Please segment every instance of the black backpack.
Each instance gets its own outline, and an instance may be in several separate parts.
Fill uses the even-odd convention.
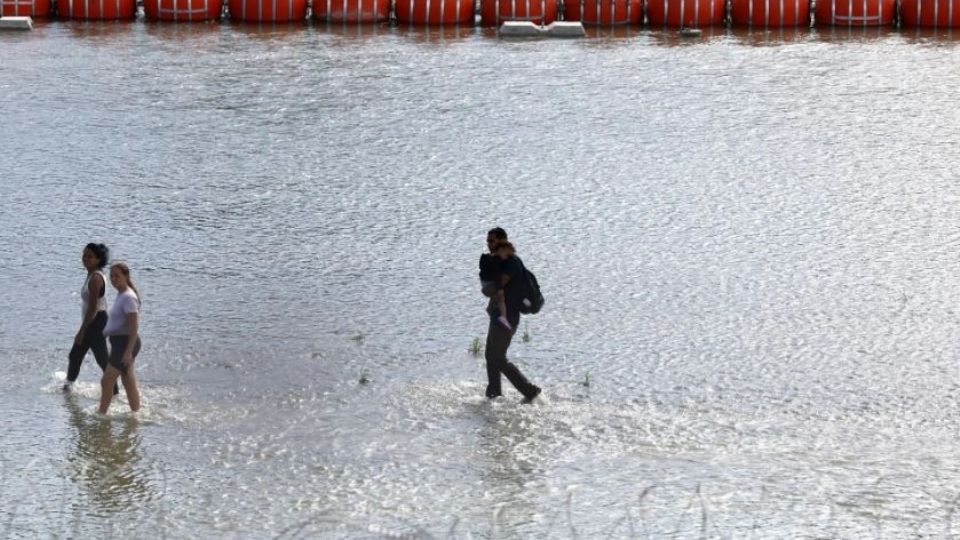
[[[520,313],[527,314],[537,314],[541,309],[545,301],[540,289],[538,282],[534,274],[524,266],[523,269],[523,300],[519,308]]]

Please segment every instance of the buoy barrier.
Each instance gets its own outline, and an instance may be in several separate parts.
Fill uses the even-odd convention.
[[[583,24],[600,26],[607,25],[621,25],[625,24],[640,25],[643,21],[643,9],[642,0],[565,0],[564,18],[568,21],[579,21]]]
[[[794,27],[809,24],[810,14],[810,0],[732,0],[732,7],[731,20],[733,24],[763,27]]]
[[[385,22],[389,19],[390,11],[390,0],[312,0],[312,13],[314,19],[334,23],[360,24]]]
[[[499,26],[505,22],[531,22],[535,24],[545,26],[557,20],[558,8],[557,0],[481,0],[481,25],[486,26]]]
[[[816,23],[836,26],[863,27],[889,25],[894,22],[896,7],[895,0],[816,0]]]
[[[223,0],[144,0],[143,6],[146,18],[152,21],[186,22],[197,21],[214,21],[219,19],[222,12]]]
[[[233,20],[252,22],[281,22],[304,21],[307,13],[308,0],[229,0],[228,4],[230,16]]]
[[[394,5],[395,15],[400,24],[437,26],[450,25],[473,25],[475,16],[474,0],[396,0]]]
[[[51,0],[0,0],[0,16],[6,17],[23,16],[36,17],[48,17],[51,13]]]
[[[135,19],[137,10],[136,0],[57,0],[58,16],[63,18],[93,20],[112,20]]]
[[[650,24],[656,26],[665,26],[679,28],[718,25],[723,23],[726,8],[724,0],[648,0],[647,13]]]
[[[917,27],[950,28],[960,27],[960,0],[900,0],[900,10],[901,21],[904,26]]]

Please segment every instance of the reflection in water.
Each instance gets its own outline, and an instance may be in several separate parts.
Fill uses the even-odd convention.
[[[946,43],[953,44],[960,40],[960,31],[955,31],[951,28],[918,28],[902,28],[899,33],[905,38],[906,42],[915,44],[918,43],[922,44],[927,43]]]
[[[481,31],[480,27],[475,27],[467,25],[461,26],[436,27],[424,26],[417,26],[400,24],[396,29],[398,34],[416,43],[441,44],[447,42],[454,42],[463,41]]]
[[[231,30],[241,33],[252,39],[270,40],[280,38],[288,38],[300,35],[305,31],[308,25],[306,20],[300,21],[280,22],[274,23],[268,22],[260,23],[256,22],[231,20],[227,22]]]
[[[713,41],[726,35],[727,29],[721,26],[705,26],[700,28],[701,35],[693,37],[681,36],[678,28],[658,27],[651,27],[649,34],[651,44],[670,47],[698,45]]]
[[[585,30],[587,38],[594,39],[594,38],[617,39],[631,38],[636,37],[643,32],[643,27],[634,25],[617,25],[613,26],[605,25],[585,25]]]
[[[481,477],[487,491],[493,494],[493,506],[497,508],[495,515],[494,526],[499,522],[510,528],[519,524],[535,521],[538,510],[536,506],[538,491],[530,488],[530,481],[543,478],[542,469],[536,465],[541,458],[537,443],[537,424],[524,414],[516,414],[512,411],[487,409],[485,416],[486,423],[478,433],[481,453],[486,454],[485,466],[481,471]]]
[[[838,42],[861,41],[867,42],[877,40],[881,40],[899,35],[899,32],[891,26],[863,27],[859,28],[834,26],[835,27],[825,26],[822,25],[817,27],[815,35],[819,41],[828,42]]]
[[[762,46],[781,45],[791,43],[797,43],[805,41],[810,38],[812,34],[811,29],[804,27],[768,28],[745,26],[735,26],[730,29],[730,35],[735,38],[737,42],[745,45],[756,46]]]
[[[219,23],[171,24],[167,22],[143,20],[143,27],[146,34],[163,41],[172,40],[179,41],[183,40],[207,42],[218,44],[220,43],[216,40],[230,30]]]
[[[66,28],[71,37],[96,42],[103,42],[108,44],[115,45],[117,39],[121,39],[133,33],[137,28],[138,23],[134,20],[111,21],[89,20],[71,20],[60,24]]]
[[[112,512],[131,509],[153,498],[140,451],[141,438],[138,432],[138,422],[134,415],[118,420],[92,415],[80,407],[73,395],[66,395],[65,400],[71,425],[77,430],[73,454],[67,458],[73,471],[73,479],[87,489],[91,501],[96,508]],[[114,432],[114,425],[119,425],[119,430]]]
[[[313,25],[317,32],[323,34],[327,34],[342,38],[349,38],[353,39],[366,38],[388,34],[391,30],[390,23],[366,24],[351,24],[329,23],[325,21],[315,21]]]

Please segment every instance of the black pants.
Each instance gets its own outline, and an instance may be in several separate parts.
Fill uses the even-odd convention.
[[[78,377],[82,363],[88,351],[92,351],[96,361],[102,370],[106,370],[109,356],[106,337],[102,333],[107,321],[107,313],[99,310],[87,328],[80,344],[74,344],[68,355],[69,360],[67,378],[68,382],[75,382]],[[114,391],[115,396],[119,391],[119,386],[115,384]]]
[[[508,361],[506,355],[514,334],[515,330],[508,330],[495,321],[491,321],[488,331],[485,353],[488,382],[486,396],[490,398],[502,395],[501,382],[501,374],[505,375],[512,385],[528,399],[535,397],[539,388],[528,381],[517,366]]]

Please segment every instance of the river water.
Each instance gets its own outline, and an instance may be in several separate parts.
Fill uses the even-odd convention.
[[[701,537],[884,538],[952,535],[958,532],[960,402],[958,249],[960,242],[958,43],[951,34],[889,31],[710,31],[694,41],[651,30],[600,31],[578,41],[505,41],[486,30],[146,24],[41,22],[33,33],[0,35],[0,277],[5,284],[0,325],[0,537],[446,538]],[[60,393],[69,345],[79,323],[82,246],[102,241],[130,265],[144,301],[139,372],[146,407],[132,416],[122,395],[105,418],[95,415],[99,370],[89,357],[73,394]],[[492,404],[483,398],[483,360],[468,350],[487,328],[475,270],[488,227],[504,226],[548,298],[543,313],[525,319],[509,353],[545,395],[528,407],[512,389]]]

